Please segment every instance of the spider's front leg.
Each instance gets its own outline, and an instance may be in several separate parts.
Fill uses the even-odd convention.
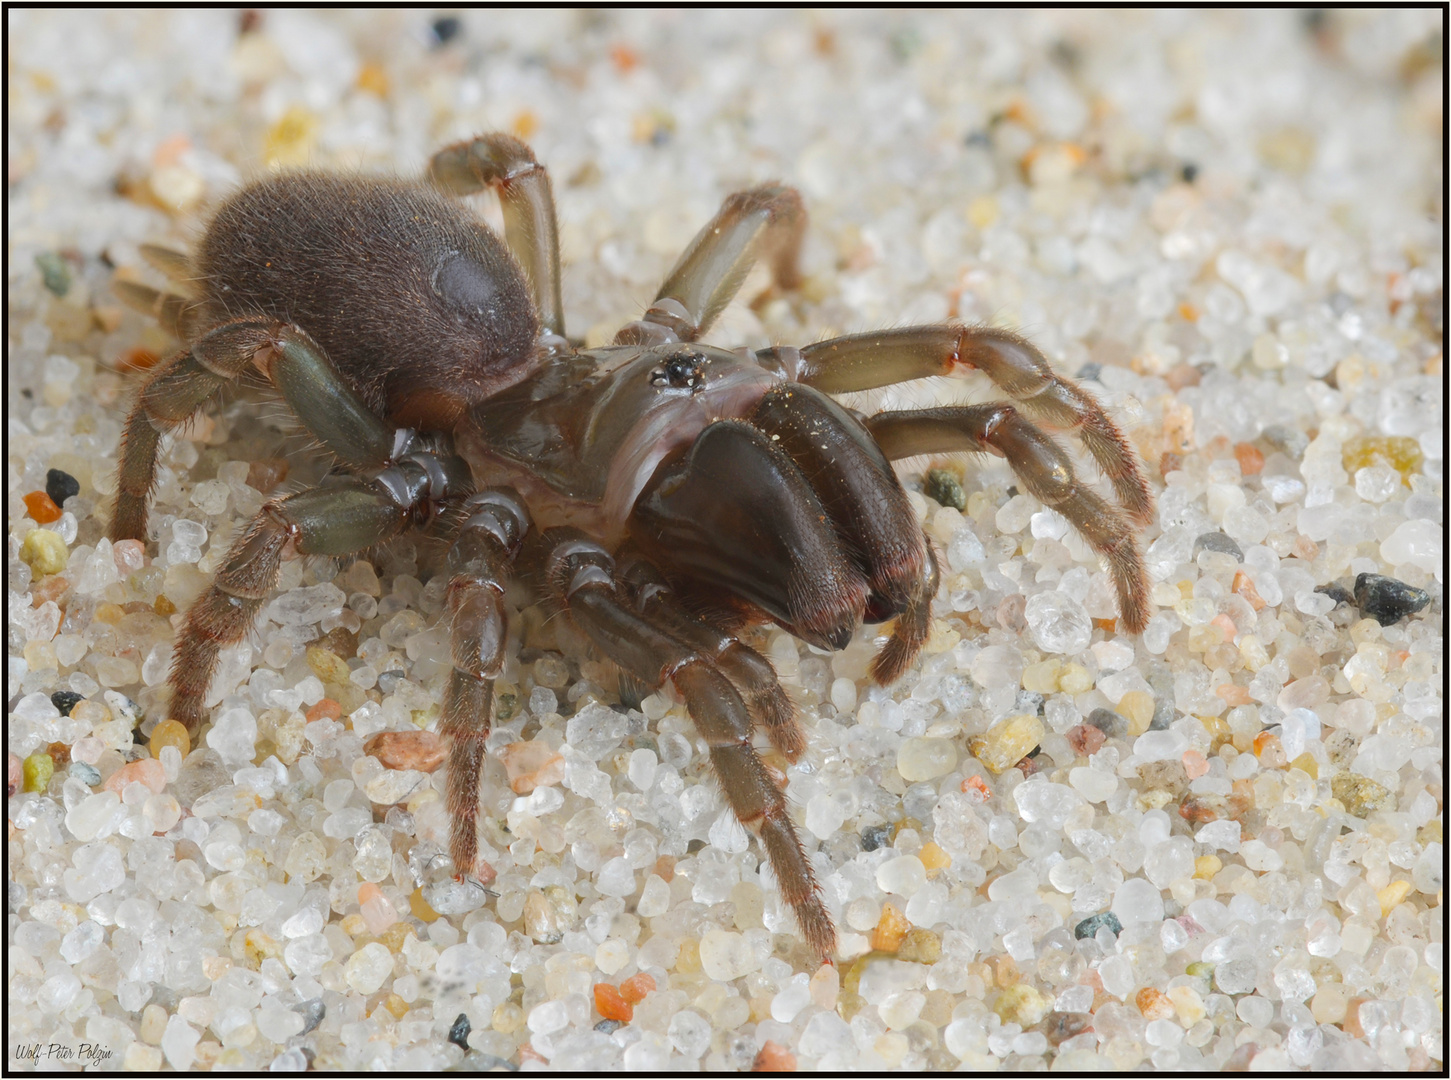
[[[880,413],[867,418],[866,425],[885,454],[894,460],[928,454],[990,451],[1003,456],[1031,495],[1063,515],[1108,563],[1116,588],[1121,613],[1129,633],[1141,633],[1150,617],[1148,582],[1135,534],[1120,509],[1107,502],[1076,477],[1066,453],[1046,433],[1022,417],[1011,404],[990,404]]]
[[[938,326],[911,327],[830,339],[799,349],[775,349],[760,355],[763,362],[784,369],[790,377],[829,393],[867,390],[929,376],[950,375],[963,368],[980,369],[1020,407],[1058,430],[1075,431],[1112,485],[1124,510],[1137,525],[1150,521],[1154,507],[1147,479],[1129,441],[1097,402],[1073,382],[1056,374],[1032,343],[1009,331],[988,327]]]
[[[445,694],[440,731],[449,741],[447,804],[451,820],[450,852],[457,875],[475,873],[480,776],[484,761],[486,739],[490,731],[493,684],[502,668],[509,626],[504,601],[506,575],[531,524],[520,496],[508,489],[491,489],[469,497],[462,508],[467,516],[448,554],[447,567],[450,576],[447,597],[451,623],[452,672]]]
[[[673,594],[663,575],[643,558],[632,558],[622,563],[619,580],[633,596],[636,610],[650,622],[696,650],[721,671],[740,695],[754,722],[761,727],[774,747],[793,763],[805,750],[805,739],[795,715],[794,705],[778,681],[774,669],[765,658],[732,635],[696,619]]]
[[[663,468],[635,505],[630,532],[642,549],[693,599],[740,612],[745,620],[769,619],[819,648],[844,649],[863,621],[896,620],[887,646],[873,663],[872,676],[884,686],[900,678],[927,638],[937,579],[935,561],[909,503],[888,462],[861,424],[819,391],[795,384],[782,384],[765,395],[746,421],[720,421],[704,429],[684,458]]]
[[[634,611],[617,585],[613,560],[603,548],[572,530],[557,530],[547,537],[550,548],[546,571],[548,589],[601,651],[621,668],[653,689],[670,680],[684,698],[692,720],[710,747],[710,759],[732,813],[759,836],[785,900],[792,906],[806,942],[826,960],[835,950],[835,931],[777,781],[752,745],[753,719],[749,708],[729,676],[703,651]]]

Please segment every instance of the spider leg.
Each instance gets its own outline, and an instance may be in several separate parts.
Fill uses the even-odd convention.
[[[151,266],[165,274],[174,282],[186,282],[192,274],[191,262],[185,253],[157,244],[142,243],[138,248],[140,254]]]
[[[751,743],[752,717],[740,694],[716,665],[698,651],[632,610],[616,589],[613,562],[604,549],[569,530],[560,530],[548,559],[547,576],[551,593],[562,602],[580,627],[608,658],[653,688],[670,679],[685,699],[689,714],[710,747],[710,759],[732,813],[759,836],[786,901],[792,906],[805,940],[825,959],[835,950],[835,929],[820,897],[814,873],[788,813],[785,798]]]
[[[1068,456],[1048,434],[1021,416],[1012,404],[1000,403],[881,413],[867,418],[866,426],[889,459],[898,459],[926,454],[989,451],[1003,455],[1031,495],[1060,512],[1107,561],[1113,576],[1125,625],[1132,634],[1142,632],[1149,618],[1149,591],[1141,554],[1125,511],[1107,502],[1075,476]]]
[[[265,504],[243,536],[234,544],[213,582],[189,610],[179,636],[169,678],[173,691],[171,715],[194,732],[205,717],[206,697],[222,647],[240,640],[247,633],[267,596],[275,589],[283,557],[289,546],[299,554],[342,556],[359,552],[400,534],[454,489],[466,487],[468,472],[462,460],[415,452],[370,480],[349,478],[337,484],[314,488]]]
[[[781,288],[793,288],[800,280],[797,262],[807,220],[800,196],[794,188],[778,185],[765,185],[730,195],[710,222],[696,235],[667,276],[655,300],[641,320],[627,325],[616,335],[616,344],[655,344],[667,341],[697,341],[741,286],[757,258],[769,257],[775,281]]]
[[[650,622],[692,648],[717,667],[741,697],[754,723],[760,726],[774,747],[792,762],[797,761],[807,746],[792,704],[768,660],[736,638],[694,617],[673,594],[660,571],[642,558],[632,558],[623,563],[617,579],[633,596],[635,610]]]
[[[112,289],[118,298],[134,309],[154,318],[166,332],[179,339],[185,340],[191,336],[192,323],[201,309],[196,301],[172,292],[163,292],[140,282],[117,280],[112,283]]]
[[[470,497],[464,504],[466,519],[448,554],[449,583],[447,597],[451,623],[451,653],[454,668],[445,692],[440,731],[449,741],[447,805],[451,821],[450,852],[457,875],[473,874],[477,856],[477,822],[479,803],[479,781],[485,757],[485,741],[490,731],[493,685],[502,668],[509,621],[503,600],[508,570],[529,528],[529,516],[517,494],[504,489],[490,489]]]
[[[146,539],[147,504],[155,479],[156,461],[161,433],[180,427],[224,384],[238,378],[255,352],[266,346],[270,324],[246,321],[221,325],[157,367],[144,384],[128,416],[120,444],[117,503],[110,530],[110,539]],[[117,282],[117,292],[126,295],[122,288],[133,283]]]
[[[505,241],[528,278],[542,326],[549,334],[564,339],[559,250],[554,201],[547,169],[537,161],[527,144],[507,134],[489,133],[445,147],[432,156],[427,176],[437,187],[456,195],[470,195],[491,187],[498,194],[505,221]]]
[[[110,531],[111,540],[146,538],[147,503],[154,480],[160,433],[181,426],[224,384],[235,380],[253,363],[276,386],[308,431],[351,467],[381,469],[406,448],[392,428],[376,417],[319,348],[302,330],[273,320],[245,319],[219,325],[165,363],[148,379],[127,419],[121,442],[117,505]]]
[[[1119,501],[1136,524],[1149,522],[1154,503],[1139,459],[1124,434],[1096,401],[1070,380],[1054,373],[1040,352],[1023,337],[997,328],[944,325],[912,327],[829,339],[798,350],[772,349],[761,355],[762,362],[785,369],[790,377],[830,393],[866,390],[928,376],[949,375],[962,368],[978,368],[1025,410],[1057,429],[1075,431],[1114,487]]]

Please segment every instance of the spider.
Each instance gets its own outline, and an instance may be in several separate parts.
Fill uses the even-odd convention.
[[[672,682],[701,736],[730,809],[757,837],[805,939],[825,960],[835,952],[835,930],[785,802],[785,778],[764,763],[752,740],[758,731],[789,762],[807,746],[792,703],[767,660],[736,636],[746,626],[770,621],[820,649],[842,650],[863,623],[893,622],[870,673],[883,686],[902,676],[927,639],[938,564],[890,462],[917,455],[984,451],[1005,457],[1026,490],[1062,514],[1109,564],[1126,630],[1143,630],[1149,593],[1134,530],[1151,516],[1151,491],[1127,439],[1093,399],[1054,371],[1026,339],[999,329],[940,324],[849,335],[798,348],[724,351],[699,341],[758,259],[768,259],[778,288],[794,287],[806,215],[797,191],[774,183],[731,195],[672,268],[652,305],[605,347],[582,349],[565,337],[555,216],[548,173],[522,141],[490,133],[441,149],[418,181],[301,171],[256,180],[222,204],[190,257],[150,246],[145,256],[192,290],[196,299],[122,282],[123,297],[156,315],[185,345],[148,379],[124,425],[112,538],[143,540],[161,433],[182,426],[216,391],[256,368],[341,469],[322,485],[265,503],[186,616],[170,671],[171,715],[196,731],[221,648],[244,637],[292,554],[346,557],[418,528],[445,535],[452,664],[440,724],[449,742],[447,793],[455,874],[476,868],[479,773],[508,635],[510,582],[565,614],[624,676],[651,690]],[[1013,401],[858,415],[829,396],[970,369],[983,371]],[[1025,414],[1078,437],[1112,483],[1114,502],[1078,480],[1065,451]],[[506,223],[502,240],[454,197],[495,190]]]

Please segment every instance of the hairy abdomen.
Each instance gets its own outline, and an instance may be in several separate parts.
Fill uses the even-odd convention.
[[[212,320],[262,313],[298,324],[318,342],[374,409],[391,416],[428,402],[422,413],[459,411],[527,375],[538,328],[524,276],[502,242],[462,205],[424,186],[392,180],[298,172],[263,179],[244,188],[220,207],[193,258],[196,281]]]

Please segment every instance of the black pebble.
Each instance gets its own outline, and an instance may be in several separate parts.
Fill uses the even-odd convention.
[[[63,508],[65,500],[78,494],[80,490],[79,482],[66,472],[53,468],[48,470],[45,489],[48,496],[58,508]]]
[[[471,1023],[465,1013],[460,1013],[456,1018],[449,1031],[448,1040],[461,1048],[466,1052],[470,1049],[468,1042],[468,1036],[471,1030]]]
[[[1193,163],[1187,163],[1182,166],[1180,175],[1184,182],[1192,184],[1195,180],[1199,172],[1199,167]]]
[[[1384,626],[1393,624],[1403,617],[1420,611],[1427,606],[1430,600],[1429,593],[1397,579],[1377,574],[1363,573],[1356,578],[1353,598],[1363,614],[1376,619]]]
[[[1243,552],[1236,542],[1226,534],[1219,532],[1207,532],[1196,538],[1193,547],[1193,554],[1196,558],[1201,551],[1211,551],[1232,555],[1238,562],[1243,562]]]
[[[1106,912],[1087,917],[1076,925],[1074,932],[1076,939],[1081,939],[1094,937],[1100,927],[1107,926],[1116,937],[1122,930],[1122,925],[1118,917],[1111,912]]]
[[[445,44],[457,36],[462,28],[460,20],[456,17],[449,16],[436,19],[431,25],[432,31],[439,44]]]
[[[594,1026],[594,1030],[610,1036],[623,1025],[621,1021],[614,1019],[603,1019]]]
[[[73,691],[64,690],[54,692],[51,696],[51,701],[60,712],[62,716],[69,716],[74,706],[82,700],[82,695]]]
[[[1075,379],[1079,381],[1091,381],[1099,379],[1103,368],[1102,364],[1095,362],[1088,362],[1081,367],[1075,375]]]
[[[1087,718],[1086,722],[1102,731],[1108,737],[1113,738],[1126,736],[1128,732],[1128,723],[1127,718],[1111,710],[1103,708],[1093,710]]]
[[[883,846],[889,842],[890,834],[890,826],[882,824],[865,827],[861,834],[863,851],[873,851]]]

